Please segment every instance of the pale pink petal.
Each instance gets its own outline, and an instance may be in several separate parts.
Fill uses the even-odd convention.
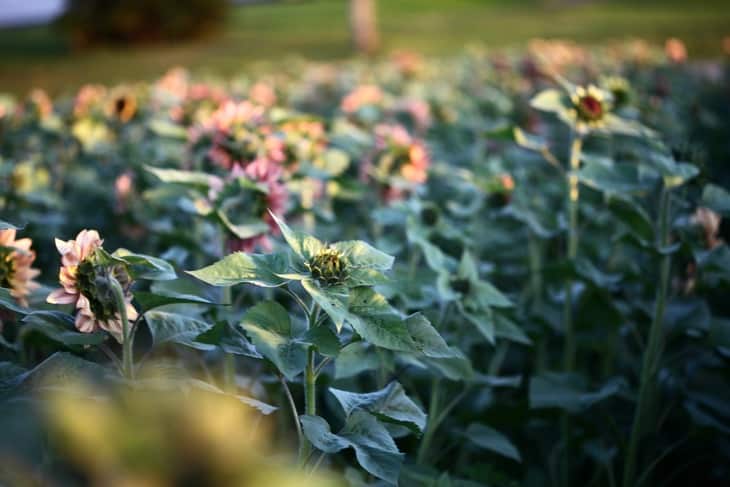
[[[49,294],[46,300],[48,303],[55,304],[71,304],[77,302],[77,295],[69,294],[63,289],[57,289]]]

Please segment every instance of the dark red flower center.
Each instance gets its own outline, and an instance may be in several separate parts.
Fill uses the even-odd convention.
[[[578,107],[581,117],[587,120],[599,120],[603,115],[603,106],[600,100],[591,95],[587,95],[580,98],[578,103]]]

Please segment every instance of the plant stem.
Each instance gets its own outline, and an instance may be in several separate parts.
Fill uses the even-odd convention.
[[[663,326],[671,264],[671,255],[664,253],[661,258],[659,270],[659,287],[656,298],[654,316],[649,333],[648,343],[644,354],[640,378],[638,400],[634,416],[631,434],[626,456],[623,480],[623,487],[629,487],[633,485],[638,458],[640,439],[649,429],[647,419],[651,417],[652,399],[655,379],[658,371],[663,345]],[[669,244],[670,232],[669,216],[670,210],[670,192],[668,188],[664,187],[661,195],[658,219],[658,243],[660,247],[665,247]]]
[[[575,135],[571,146],[569,168],[567,175],[568,190],[567,195],[568,229],[567,258],[570,263],[574,265],[577,256],[579,239],[578,229],[579,185],[578,172],[580,168],[580,163],[583,139],[580,135]],[[570,277],[566,280],[563,319],[563,329],[565,336],[563,363],[563,372],[570,373],[575,369],[576,355],[576,342],[573,318],[573,298],[572,293],[573,281]],[[561,484],[565,487],[570,487],[570,468],[571,456],[569,451],[570,435],[570,417],[565,413],[561,419],[561,434],[563,442],[562,468],[561,470],[562,480]]]
[[[428,452],[434,433],[438,426],[439,418],[438,410],[440,399],[440,378],[435,376],[432,380],[431,389],[431,395],[429,403],[429,415],[423,439],[419,447],[417,455],[417,464],[421,465],[425,464]]]
[[[295,424],[298,440],[300,460],[300,463],[304,461],[302,457],[303,453],[303,449],[304,439],[300,421],[297,408],[290,390],[287,384],[286,379],[283,375],[279,374],[279,378],[288,401],[293,417]]]
[[[122,373],[125,379],[130,380],[134,379],[133,355],[131,331],[127,314],[126,303],[123,290],[116,278],[110,275],[109,282],[115,298],[116,306],[122,322],[122,345],[123,349],[122,360]]]
[[[315,363],[315,353],[314,348],[310,346],[307,351],[307,358],[304,376],[305,406],[305,415],[316,416],[316,383],[317,377]],[[300,463],[303,467],[312,453],[312,444],[306,439],[300,449],[301,454]],[[319,306],[314,303],[309,314],[308,325],[310,329],[316,326],[319,313]]]
[[[570,263],[574,263],[577,256],[579,238],[578,231],[578,218],[579,186],[578,173],[582,148],[582,139],[579,135],[573,139],[570,157],[570,170],[567,176],[568,182],[568,200],[567,198],[569,224],[568,231],[567,256]],[[570,278],[566,281],[565,290],[564,321],[565,345],[563,363],[565,372],[571,372],[575,366],[576,345],[575,340],[575,331],[573,325],[572,308],[573,304],[572,293],[572,279]]]

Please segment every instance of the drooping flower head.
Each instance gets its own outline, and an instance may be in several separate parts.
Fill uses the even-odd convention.
[[[124,267],[105,258],[102,248],[103,241],[96,230],[82,230],[74,240],[64,241],[56,238],[56,246],[61,256],[61,266],[58,279],[63,287],[52,292],[47,298],[47,302],[54,304],[73,304],[77,310],[75,325],[80,332],[89,333],[102,329],[112,334],[118,341],[122,341],[122,322],[109,283],[109,276],[117,279],[125,291],[126,308],[128,319],[135,320],[138,314],[131,303],[132,295],[128,291],[131,281]]]
[[[39,286],[34,280],[41,272],[31,266],[36,256],[35,252],[31,250],[32,240],[28,238],[16,239],[16,229],[2,229],[0,233],[0,287],[9,289],[12,296],[23,306],[28,306],[27,296]]]

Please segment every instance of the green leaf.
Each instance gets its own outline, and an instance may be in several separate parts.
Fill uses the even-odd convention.
[[[608,204],[609,209],[642,243],[649,244],[654,241],[654,230],[652,222],[646,211],[630,198],[626,196],[617,194],[613,194],[609,199]]]
[[[288,263],[285,255],[279,254],[248,254],[241,252],[236,252],[211,265],[195,271],[185,271],[189,274],[204,282],[216,286],[228,287],[241,283],[248,283],[263,287],[277,287],[283,285],[286,281],[277,275],[287,272]]]
[[[338,434],[333,434],[328,423],[323,418],[316,416],[301,416],[300,418],[304,434],[315,447],[327,453],[335,453],[349,447],[354,449],[359,464],[369,473],[392,485],[397,485],[401,466],[403,461],[403,454],[399,452],[395,443],[385,427],[369,414],[358,410],[352,416],[348,417],[343,430]]]
[[[348,305],[349,293],[347,288],[343,286],[321,286],[316,281],[305,279],[300,282],[305,290],[333,321],[339,334],[346,320],[349,321]]]
[[[362,287],[351,290],[348,308],[347,321],[361,337],[375,345],[384,348],[397,351],[417,352],[418,349],[403,318],[389,305],[385,297],[377,293],[372,288]]]
[[[529,392],[530,407],[535,409],[546,408],[560,408],[572,413],[576,413],[620,392],[626,385],[623,379],[611,379],[595,392],[587,392],[587,386],[583,378],[575,374],[555,373],[548,372],[542,375],[532,377],[530,381]]]
[[[392,266],[394,261],[394,257],[376,249],[366,242],[360,241],[343,241],[332,244],[331,247],[341,252],[351,268],[365,268],[383,271],[389,270]]]
[[[332,433],[330,426],[325,419],[318,416],[301,415],[300,418],[303,432],[307,439],[312,443],[315,448],[327,453],[335,453],[353,445],[346,439]]]
[[[378,357],[371,344],[363,341],[360,341],[350,344],[342,348],[335,362],[335,378],[339,379],[352,377],[369,370],[376,370],[380,364]]]
[[[526,345],[531,345],[532,343],[529,338],[519,326],[509,319],[499,313],[493,314],[494,320],[494,333],[496,337],[505,339]]]
[[[211,329],[212,325],[206,322],[183,315],[175,313],[160,311],[150,311],[145,314],[144,317],[152,335],[154,345],[157,346],[167,343],[173,343],[182,345],[199,350],[213,350],[217,347],[213,345],[196,341],[197,337]]]
[[[0,230],[14,229],[15,230],[21,230],[26,226],[24,225],[16,225],[6,221],[2,220],[0,220]]]
[[[405,322],[406,327],[415,345],[419,352],[428,357],[435,358],[450,358],[455,357],[454,352],[448,345],[426,317],[419,312],[410,316],[406,317]]]
[[[0,383],[0,391],[6,391],[44,388],[49,387],[61,387],[65,385],[73,384],[93,378],[99,378],[107,375],[107,370],[94,362],[87,361],[67,352],[56,352],[32,369]]]
[[[0,308],[4,308],[21,315],[25,315],[31,312],[30,308],[26,308],[19,305],[14,297],[10,294],[10,290],[6,288],[0,288]]]
[[[22,320],[23,324],[20,331],[20,339],[25,340],[33,333],[39,333],[54,341],[70,347],[90,345],[98,345],[105,341],[107,336],[105,332],[99,331],[92,333],[83,333],[76,330],[74,323],[74,318],[68,314],[56,311],[35,311],[26,315]]]
[[[556,89],[546,89],[534,96],[530,101],[530,105],[534,108],[543,111],[558,113],[565,111],[566,107],[565,98],[566,100],[566,94]]]
[[[167,169],[157,168],[150,166],[145,166],[145,169],[159,178],[162,182],[169,183],[173,183],[197,186],[211,187],[210,186],[221,180],[217,177],[206,173],[180,170],[174,169]]]
[[[373,475],[393,485],[397,485],[404,456],[398,449],[386,428],[368,413],[361,411],[356,411],[348,419],[340,435],[352,443],[359,464],[367,471]]]
[[[642,179],[637,165],[632,163],[621,163],[610,165],[606,165],[598,162],[586,161],[585,165],[579,172],[579,177],[580,181],[587,185],[603,192],[620,194],[644,191],[650,189],[651,185]]]
[[[288,312],[284,307],[273,301],[266,301],[258,304],[247,311],[243,318],[241,325],[247,332],[257,350],[265,357],[275,364],[278,369],[287,379],[292,380],[304,370],[308,345],[293,339],[292,327]]]
[[[219,347],[226,353],[251,357],[259,359],[263,357],[248,340],[242,331],[227,322],[219,321],[208,331],[198,336],[195,341],[205,344],[214,345]]]
[[[451,356],[443,358],[418,358],[427,365],[435,369],[446,378],[456,381],[468,381],[473,379],[474,375],[474,371],[471,363],[468,357],[456,347],[451,347]]]
[[[702,195],[702,204],[716,212],[726,217],[730,216],[730,192],[723,188],[712,184],[709,184],[704,187]]]
[[[488,342],[493,344],[495,341],[495,326],[493,313],[488,308],[484,310],[467,310],[461,307],[461,312],[464,317],[477,328],[482,335],[486,338]]]
[[[269,229],[268,224],[259,219],[249,218],[247,221],[234,223],[223,210],[217,210],[216,214],[220,220],[229,231],[238,238],[243,239],[247,239],[266,233]]]
[[[521,462],[521,457],[518,450],[506,436],[491,427],[477,423],[472,423],[467,428],[464,434],[471,441],[476,445],[480,447],[494,452],[511,459]]]
[[[291,248],[298,256],[308,262],[311,258],[326,246],[316,238],[307,234],[293,230],[277,216],[270,212],[270,214],[279,227],[286,241]]]
[[[174,304],[200,304],[211,305],[215,303],[205,298],[197,296],[181,297],[170,296],[162,295],[150,292],[136,291],[134,294],[134,298],[136,302],[143,311],[149,311],[158,307]]]
[[[130,274],[134,279],[161,280],[175,280],[177,276],[171,264],[162,259],[142,254],[133,253],[125,249],[121,248],[112,253],[113,257],[121,259],[127,263]]]
[[[300,338],[301,342],[314,345],[319,353],[325,356],[331,357],[335,357],[340,353],[341,344],[336,334],[327,326],[323,325],[321,325],[308,329]]]
[[[485,308],[488,307],[512,307],[513,303],[493,285],[486,281],[481,280],[470,283],[474,289],[470,294],[473,299],[478,302],[480,306]]]
[[[370,393],[361,394],[330,388],[330,392],[334,395],[342,407],[346,416],[350,416],[357,410],[364,410],[374,415],[383,421],[405,426],[416,433],[422,433],[426,425],[426,414],[406,395],[402,386],[397,382],[391,382],[382,390]]]

